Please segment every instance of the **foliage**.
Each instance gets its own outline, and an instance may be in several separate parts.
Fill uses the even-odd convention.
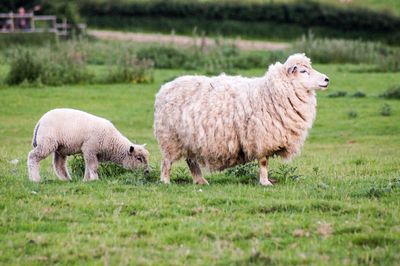
[[[7,78],[7,82],[14,85],[19,84],[25,81],[29,83],[39,83],[49,85],[55,85],[79,83],[84,82],[90,79],[90,76],[86,68],[85,55],[75,50],[73,45],[63,47],[63,49],[53,49],[53,47],[47,46],[37,50],[22,48],[18,48],[10,52],[9,57],[11,68]]]
[[[390,88],[380,95],[380,97],[382,97],[386,99],[400,99],[400,86],[397,86]]]
[[[179,68],[185,65],[189,59],[187,54],[181,50],[177,48],[170,46],[150,46],[152,47],[141,48],[137,53],[137,58],[141,60],[149,59],[153,61],[156,68]]]

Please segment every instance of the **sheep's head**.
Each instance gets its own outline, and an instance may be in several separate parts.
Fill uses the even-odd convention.
[[[302,87],[306,89],[319,89],[324,90],[328,87],[329,83],[329,79],[326,75],[319,72],[315,70],[311,67],[311,63],[310,59],[305,56],[305,54],[296,54],[289,56],[284,65],[285,69],[290,80],[293,83],[298,87]]]
[[[140,166],[144,167],[145,175],[149,172],[148,166],[149,160],[149,152],[145,149],[145,145],[136,145],[132,144],[127,150],[126,155],[124,158],[122,162],[123,167],[127,169],[134,169]]]

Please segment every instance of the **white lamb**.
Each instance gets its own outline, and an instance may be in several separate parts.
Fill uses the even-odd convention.
[[[60,180],[71,180],[66,164],[66,160],[67,156],[79,153],[82,153],[85,161],[85,170],[84,181],[98,180],[98,174],[97,169],[100,162],[110,161],[119,164],[128,169],[133,169],[142,164],[145,168],[145,172],[148,172],[149,152],[145,149],[143,145],[137,145],[132,143],[117,130],[111,122],[103,118],[98,117],[82,111],[71,109],[54,109],[43,115],[35,127],[32,145],[33,149],[28,156],[28,162],[29,180],[36,182],[40,182],[39,165],[40,161],[44,159],[52,153],[54,153],[53,167]]]
[[[303,54],[294,54],[288,58],[284,64],[278,63],[271,65],[264,76],[255,78],[221,75],[216,77],[196,76],[183,76],[163,85],[156,97],[155,110],[154,132],[160,146],[163,158],[161,173],[161,182],[170,183],[170,171],[172,163],[181,158],[185,158],[191,172],[194,183],[209,184],[202,176],[199,164],[205,165],[211,170],[220,170],[255,160],[259,160],[260,172],[260,184],[265,185],[273,185],[268,178],[268,158],[276,154],[288,159],[299,153],[316,116],[316,90],[326,88],[329,83],[328,77],[312,69],[310,59]]]

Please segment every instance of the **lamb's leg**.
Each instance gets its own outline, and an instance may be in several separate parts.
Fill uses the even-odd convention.
[[[98,167],[99,163],[96,154],[91,152],[84,152],[83,155],[85,162],[85,168],[84,181],[91,181],[98,180]]]
[[[268,178],[268,160],[267,158],[263,158],[259,160],[260,176],[260,184],[264,186],[271,186],[272,184]]]
[[[195,184],[209,184],[207,180],[203,178],[201,170],[199,165],[196,161],[189,158],[185,160],[186,161],[192,175],[194,185]]]
[[[51,145],[50,144],[48,148],[43,148],[42,146],[38,146],[34,148],[30,153],[29,151],[27,163],[28,167],[29,179],[34,182],[40,182],[40,161],[44,159],[54,151],[51,149]]]
[[[68,172],[67,167],[66,161],[67,157],[63,155],[59,154],[57,151],[54,153],[53,166],[55,171],[60,180],[66,181],[70,181],[72,180]]]
[[[161,166],[161,177],[160,179],[162,183],[169,184],[170,182],[170,174],[172,162],[169,160],[165,158],[164,158],[163,162]]]

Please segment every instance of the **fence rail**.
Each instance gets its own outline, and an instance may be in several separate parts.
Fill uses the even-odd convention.
[[[33,12],[22,14],[15,13],[9,12],[11,13],[0,13],[0,33],[13,33],[24,32],[28,33],[43,32],[50,32],[54,33],[59,36],[67,36],[72,26],[68,24],[66,19],[58,20],[56,16],[52,15],[34,15]],[[79,29],[84,30],[86,26],[83,24],[79,24]],[[61,23],[57,22],[61,20]]]

